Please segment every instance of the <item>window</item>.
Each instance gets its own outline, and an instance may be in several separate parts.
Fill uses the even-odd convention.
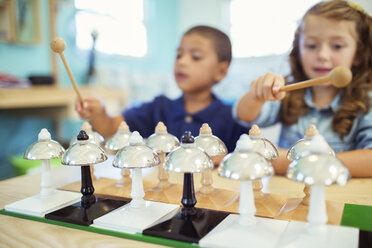
[[[286,53],[291,47],[294,33],[299,21],[307,10],[320,0],[262,0],[258,1],[248,0],[231,0],[230,7],[230,33],[233,46],[233,51],[234,57],[240,57],[263,56]]]
[[[91,49],[92,45],[92,32],[97,32],[98,36],[96,42],[96,50],[108,54],[115,54],[138,57],[142,57],[146,55],[147,51],[147,34],[144,22],[144,11],[143,0],[75,0],[75,5],[77,12],[75,16],[76,26],[76,42],[78,47],[82,49]]]

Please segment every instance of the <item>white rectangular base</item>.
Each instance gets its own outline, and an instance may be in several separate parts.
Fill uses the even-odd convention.
[[[124,206],[101,217],[94,220],[93,227],[95,227],[117,231],[131,234],[140,233],[145,229],[162,222],[167,220],[173,217],[177,212],[179,208],[179,205],[156,202],[149,201],[145,201],[146,203],[145,207],[137,209],[133,208],[130,203],[125,205]]]
[[[298,247],[305,248],[309,247],[314,248],[358,248],[359,231],[357,228],[329,225],[325,225],[321,227],[317,234],[312,234],[308,232],[309,223],[305,222],[296,222],[294,221],[289,223],[279,242],[278,247]]]
[[[40,194],[29,197],[7,205],[3,208],[8,211],[29,215],[41,217],[44,217],[46,214],[62,208],[75,203],[81,200],[81,193],[71,192],[67,191],[55,190],[52,193],[46,196],[41,196]]]
[[[234,214],[230,214],[215,228],[202,239],[198,242],[201,247],[257,247],[264,248],[275,247],[278,242],[288,223],[287,221],[278,220],[265,218],[255,217],[256,223],[249,226],[243,226],[238,223],[239,215]]]

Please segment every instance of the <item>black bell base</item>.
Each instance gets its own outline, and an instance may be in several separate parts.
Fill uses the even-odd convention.
[[[196,208],[196,215],[191,217],[186,217],[182,216],[181,212],[182,210],[179,211],[176,216],[169,220],[144,230],[142,234],[159,237],[192,243],[198,243],[200,239],[201,239],[214,228],[224,219],[229,215],[229,213],[220,211],[211,210],[207,209]]]
[[[93,224],[93,220],[98,218],[130,202],[130,199],[126,200],[126,199],[117,200],[105,198],[100,198],[96,197],[96,202],[85,208],[82,205],[82,201],[55,211],[45,215],[45,219],[49,219],[64,222],[81,225],[88,226]]]

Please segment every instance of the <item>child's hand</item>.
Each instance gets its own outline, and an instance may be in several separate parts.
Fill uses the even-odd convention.
[[[103,102],[99,99],[95,97],[86,97],[88,98],[84,98],[84,104],[81,104],[81,103],[78,98],[75,103],[75,108],[81,118],[86,119],[90,118],[93,116],[103,114],[105,113],[105,107]]]
[[[270,101],[275,101],[283,99],[285,95],[285,92],[279,92],[280,87],[285,85],[285,81],[283,76],[276,74],[272,73],[268,73],[252,81],[251,85],[250,86],[249,94],[257,101],[261,102]]]

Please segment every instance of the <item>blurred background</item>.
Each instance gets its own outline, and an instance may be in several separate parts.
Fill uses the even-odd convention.
[[[233,60],[227,77],[215,87],[215,93],[227,103],[233,104],[240,95],[249,89],[249,84],[251,80],[269,71],[285,75],[289,71],[287,57],[296,27],[304,12],[320,0],[259,0],[87,0],[0,0],[0,180],[34,171],[35,163],[28,165],[22,156],[29,145],[37,140],[37,136],[42,128],[47,128],[54,139],[67,147],[71,138],[77,135],[83,122],[74,111],[75,94],[68,76],[59,57],[50,50],[50,42],[55,35],[63,38],[67,44],[64,54],[83,95],[96,95],[104,100],[110,113],[114,115],[119,114],[126,108],[151,100],[155,95],[164,94],[172,98],[178,97],[180,93],[173,78],[173,65],[179,40],[186,30],[195,25],[208,25],[221,29],[229,35],[233,46]],[[352,1],[360,4],[368,13],[372,14],[372,0],[367,0]],[[278,129],[276,127],[268,135],[275,140]]]

